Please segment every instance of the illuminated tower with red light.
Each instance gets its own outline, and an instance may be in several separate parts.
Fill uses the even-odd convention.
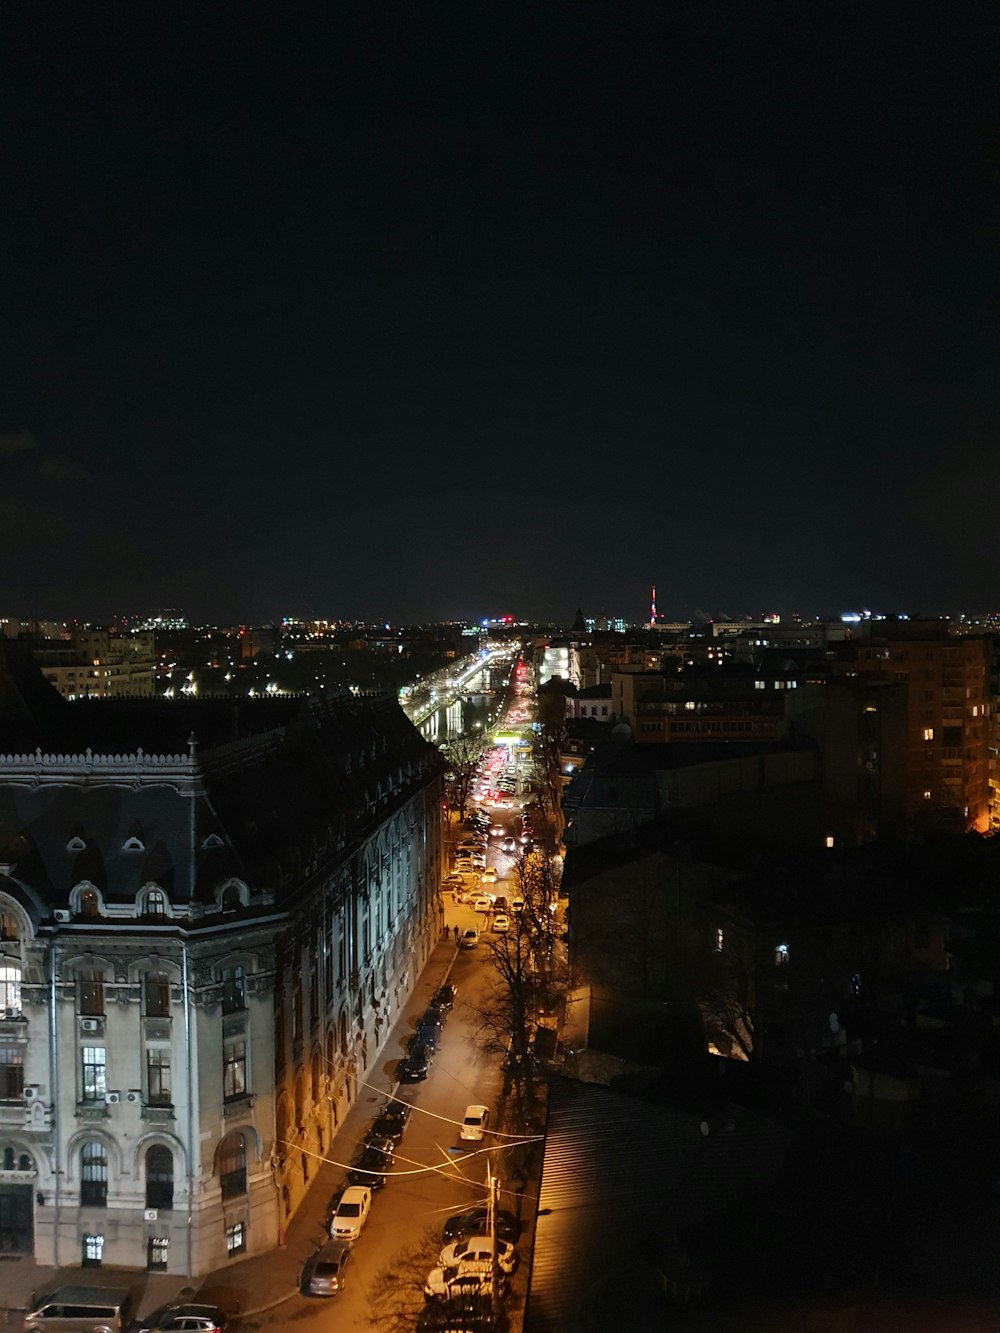
[[[651,591],[650,620],[650,626],[655,628],[657,615],[656,606],[656,586],[652,584]]]

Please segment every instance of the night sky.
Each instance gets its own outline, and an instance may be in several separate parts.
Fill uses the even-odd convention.
[[[570,622],[576,610],[642,619],[653,580],[665,615],[837,612],[849,608],[980,611],[1000,606],[994,558],[998,481],[999,34],[995,4],[921,3],[518,2],[57,4],[6,5],[0,26],[0,615],[102,617],[180,606],[193,619],[259,621],[286,614],[409,620],[512,614]]]

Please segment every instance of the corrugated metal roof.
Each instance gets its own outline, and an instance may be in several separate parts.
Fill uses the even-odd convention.
[[[697,1155],[701,1141],[699,1116],[687,1111],[645,1103],[600,1086],[555,1079],[551,1086],[549,1118],[534,1248],[524,1326],[525,1333],[578,1333],[592,1327],[614,1327],[606,1321],[616,1314],[633,1319],[632,1304],[642,1305],[647,1284],[655,1283],[657,1262],[669,1247],[673,1229],[672,1197],[682,1188],[685,1169]]]

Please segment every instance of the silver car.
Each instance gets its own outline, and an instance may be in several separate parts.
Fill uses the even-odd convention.
[[[333,1296],[344,1288],[344,1271],[350,1262],[351,1248],[350,1244],[344,1241],[330,1241],[321,1248],[315,1256],[308,1284],[309,1294],[317,1296]]]

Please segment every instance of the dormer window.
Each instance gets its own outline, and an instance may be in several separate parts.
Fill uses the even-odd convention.
[[[79,900],[79,911],[81,916],[88,917],[96,917],[100,915],[100,904],[98,895],[96,891],[92,889],[86,889],[81,892]]]
[[[167,903],[166,896],[162,890],[152,889],[147,892],[144,904],[144,914],[151,917],[164,918],[167,914]]]
[[[213,833],[207,836],[203,841],[202,846],[204,850],[222,849],[224,845],[223,841],[219,835]]]
[[[124,844],[122,850],[125,852],[141,852],[145,851],[144,845],[138,837],[132,836]]]

